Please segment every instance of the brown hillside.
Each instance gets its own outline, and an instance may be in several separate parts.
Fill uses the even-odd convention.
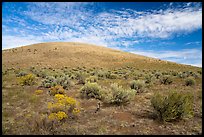
[[[82,67],[84,66],[89,68],[90,67],[116,68],[119,67],[130,66],[135,67],[140,69],[175,70],[182,70],[197,69],[199,68],[186,65],[177,64],[172,62],[164,61],[160,61],[160,60],[147,57],[133,54],[125,52],[104,47],[87,44],[71,42],[51,42],[49,43],[42,43],[25,46],[17,48],[3,50],[2,61],[3,63],[3,67],[9,67],[26,68],[31,66],[48,67],[60,68],[63,67]]]

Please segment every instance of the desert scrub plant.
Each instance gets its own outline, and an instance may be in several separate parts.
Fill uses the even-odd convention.
[[[195,85],[195,80],[193,78],[189,77],[190,78],[186,78],[185,81],[185,85],[187,86],[191,86]]]
[[[98,81],[98,77],[94,76],[90,76],[89,78],[86,78],[85,82],[88,83],[88,82],[91,83],[96,83]]]
[[[156,112],[160,120],[165,121],[169,121],[178,120],[184,117],[185,116],[192,116],[193,114],[193,95],[189,93],[181,93],[174,91],[170,91],[166,96],[158,93],[154,94],[152,98],[151,99],[151,104]]]
[[[21,77],[27,75],[28,75],[28,73],[23,71],[19,71],[21,72],[16,72],[16,77]]]
[[[55,119],[59,121],[63,119],[68,118],[68,116],[71,117],[76,117],[77,115],[80,111],[79,107],[78,109],[79,104],[74,98],[61,94],[55,94],[54,99],[54,101],[52,102],[48,102],[48,108],[51,113],[50,114],[48,117],[52,120],[56,120]]]
[[[145,82],[142,80],[134,80],[130,82],[130,88],[135,90],[137,90],[135,91],[139,93],[144,91],[145,87]]]
[[[42,80],[41,85],[46,88],[50,88],[52,86],[51,83],[54,82],[55,78],[52,76],[46,76],[44,80]]]
[[[110,87],[111,87],[109,91],[106,93],[108,93],[104,98],[104,102],[107,103],[115,105],[125,105],[129,103],[134,97],[135,95],[135,91],[131,89],[125,89],[121,86],[120,86],[116,83],[112,83]]]
[[[103,70],[99,70],[97,73],[98,78],[101,79],[108,78],[110,74],[108,71]]]
[[[154,75],[150,74],[146,74],[148,75],[145,75],[145,83],[150,84],[154,81]]]
[[[51,120],[53,120],[58,119],[56,120],[60,121],[68,117],[66,113],[62,111],[58,111],[57,113],[52,113],[47,117]]]
[[[49,91],[50,95],[61,94],[65,94],[65,92],[62,86],[58,85],[55,86],[50,88]]]
[[[179,72],[177,76],[180,78],[186,78],[187,76],[187,74],[182,72]]]
[[[43,93],[43,90],[36,90],[35,93],[36,94],[38,95]]]
[[[110,72],[108,76],[107,74],[107,78],[112,79],[117,79],[118,75],[111,73]]]
[[[81,96],[82,98],[87,97],[88,98],[92,98],[92,97],[97,99],[101,99],[101,87],[96,83],[89,83],[89,82],[85,84],[80,90]]]
[[[19,77],[18,79],[19,83],[23,86],[26,85],[30,85],[28,86],[33,85],[35,84],[35,76],[32,74],[27,74],[27,75]]]
[[[74,77],[78,80],[78,84],[85,84],[86,74],[82,73],[77,73],[76,77]]]
[[[73,83],[72,82],[69,78],[69,77],[65,75],[66,76],[60,77],[58,78],[53,81],[54,82],[55,82],[59,85],[61,85],[64,89],[68,89],[71,85],[72,86]]]
[[[156,79],[159,79],[162,74],[160,72],[156,72],[155,75]]]
[[[167,85],[172,83],[173,81],[171,76],[169,75],[165,75],[161,77],[160,76],[160,80],[161,84],[163,84]]]

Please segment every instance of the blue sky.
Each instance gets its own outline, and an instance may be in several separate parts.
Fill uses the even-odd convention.
[[[30,2],[4,2],[2,6],[2,48],[5,49],[43,42],[59,41],[72,42],[81,42],[93,44],[121,50],[133,53],[161,59],[179,63],[202,67],[202,3],[196,2],[86,2],[38,2],[34,3]]]

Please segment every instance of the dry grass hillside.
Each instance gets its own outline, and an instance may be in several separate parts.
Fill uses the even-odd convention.
[[[164,61],[98,46],[79,43],[52,42],[54,43],[41,43],[7,50],[3,50],[2,63],[2,135],[17,135],[21,134],[32,135],[82,135],[86,134],[97,135],[176,135],[202,135],[202,70],[201,68]]]
[[[116,68],[128,66],[135,67],[139,69],[149,69],[164,70],[162,69],[169,70],[181,70],[198,69],[195,67],[193,67],[160,60],[147,57],[133,54],[112,49],[104,47],[80,43],[66,42],[53,42],[51,43],[45,43],[35,44],[27,46],[5,50],[3,50],[2,61],[4,67],[11,67],[26,68],[31,66],[48,67],[60,68],[65,66],[70,67],[82,67],[84,66],[89,68],[93,67],[106,68]]]

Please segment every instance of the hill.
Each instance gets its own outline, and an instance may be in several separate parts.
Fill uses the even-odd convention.
[[[93,67],[114,68],[130,66],[140,69],[145,69],[168,70],[178,70],[182,71],[191,70],[196,70],[200,68],[187,65],[184,65],[152,58],[121,51],[108,48],[104,47],[87,44],[82,43],[68,42],[50,42],[48,43],[42,43],[25,46],[20,47],[11,49],[3,50],[2,57],[2,62],[4,67],[9,67],[26,68],[31,66],[48,67],[60,68],[65,66],[70,68],[75,67]]]

